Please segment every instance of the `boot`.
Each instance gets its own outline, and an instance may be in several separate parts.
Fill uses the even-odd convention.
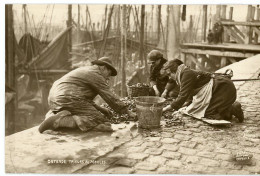
[[[56,128],[55,127],[58,125],[54,122],[60,118],[60,116],[56,114],[52,116],[51,116],[47,119],[43,121],[39,127],[39,129],[38,129],[40,133],[42,133],[47,130],[52,129],[52,130]]]
[[[235,101],[232,105],[232,110],[231,111],[232,115],[233,115],[237,118],[240,123],[242,123],[244,120],[244,115],[241,104],[240,103],[236,101],[236,103]]]
[[[72,114],[68,111],[64,110],[62,111],[61,111],[56,114],[51,114],[51,115],[47,117],[48,118],[44,120],[39,127],[39,129],[38,129],[40,133],[42,133],[46,130],[50,129],[54,130],[52,129],[57,129],[59,126],[59,119],[66,116]]]

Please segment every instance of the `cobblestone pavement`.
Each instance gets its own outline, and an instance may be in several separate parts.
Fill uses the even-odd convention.
[[[77,171],[77,173],[100,174],[178,174],[260,174],[260,81],[251,81],[244,84],[238,89],[238,100],[242,105],[244,111],[245,119],[244,123],[239,123],[233,120],[231,127],[214,127],[189,117],[183,117],[185,124],[184,126],[175,126],[168,128],[161,129],[159,136],[153,137],[144,137],[141,133],[130,142],[126,143],[98,160],[107,163],[102,165],[95,164],[89,165]],[[240,164],[235,161],[233,157],[235,153],[243,151],[253,154],[252,161],[246,164]]]

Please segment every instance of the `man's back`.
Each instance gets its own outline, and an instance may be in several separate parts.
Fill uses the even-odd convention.
[[[50,91],[49,98],[50,99],[57,99],[62,98],[65,96],[68,98],[87,99],[85,98],[93,100],[92,99],[97,95],[97,91],[94,88],[93,83],[101,81],[101,82],[105,81],[104,77],[101,74],[99,70],[98,66],[86,66],[74,70],[68,73],[58,80],[54,82],[54,83]]]

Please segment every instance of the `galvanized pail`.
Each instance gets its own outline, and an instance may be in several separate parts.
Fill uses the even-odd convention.
[[[135,97],[136,103],[136,107],[139,124],[139,127],[148,129],[153,128],[159,128],[160,126],[160,122],[162,114],[163,105],[165,101],[165,99],[160,97],[152,96],[141,96],[136,98]]]

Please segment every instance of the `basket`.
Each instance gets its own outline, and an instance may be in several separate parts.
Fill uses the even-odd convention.
[[[146,96],[150,95],[149,94],[149,89],[151,88],[147,87],[141,87],[131,86],[127,86],[127,88],[128,96],[131,97]]]

